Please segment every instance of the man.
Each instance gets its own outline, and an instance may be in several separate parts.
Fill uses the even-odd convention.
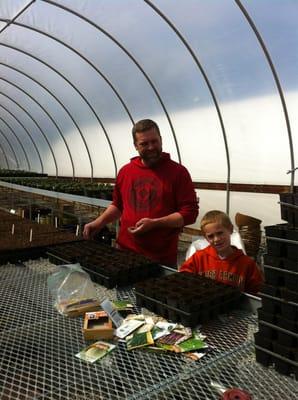
[[[174,266],[177,262],[177,249],[179,233],[183,226],[194,223],[198,214],[198,207],[194,188],[189,174],[185,167],[171,160],[169,154],[162,152],[162,140],[158,126],[153,120],[145,119],[136,123],[132,130],[134,145],[140,156],[132,158],[130,162],[121,168],[117,177],[113,195],[113,202],[100,217],[85,225],[83,234],[86,239],[90,238],[107,224],[120,218],[120,229],[117,241],[120,248],[125,248],[144,255],[164,265]]]

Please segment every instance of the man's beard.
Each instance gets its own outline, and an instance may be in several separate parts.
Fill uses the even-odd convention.
[[[149,153],[149,152],[142,155],[141,157],[144,163],[145,164],[150,167],[151,166],[155,166],[153,165],[157,164],[161,157],[162,151],[163,150],[154,150],[154,151]]]

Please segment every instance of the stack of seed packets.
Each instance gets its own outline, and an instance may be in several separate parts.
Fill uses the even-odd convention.
[[[165,320],[161,320],[157,317],[145,317],[142,315],[130,315],[116,331],[116,335],[121,339],[125,339],[128,350],[145,347],[149,350],[156,351],[170,351],[178,353],[182,353],[193,360],[198,360],[205,354],[208,346],[205,342],[206,336],[202,335],[199,331],[192,331],[190,327],[185,327],[181,324],[171,323]],[[136,327],[139,323],[140,327]]]
[[[145,348],[152,351],[164,352],[169,351],[182,354],[193,360],[197,360],[206,354],[206,350],[208,346],[205,342],[206,336],[204,336],[197,330],[193,332],[191,328],[178,324],[169,322],[161,317],[130,314],[124,319],[119,327],[114,331],[118,340],[126,342],[127,351],[140,348]],[[80,352],[75,356],[85,361],[92,363],[104,357],[115,348],[115,344],[102,341],[97,341]]]

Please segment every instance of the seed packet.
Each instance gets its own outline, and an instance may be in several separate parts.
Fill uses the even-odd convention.
[[[116,347],[115,345],[105,342],[101,341],[97,341],[80,352],[75,355],[76,357],[88,362],[93,363],[98,360],[104,357]]]
[[[139,333],[152,331],[152,330],[154,326],[154,322],[152,317],[146,317],[145,319],[145,323],[139,328],[138,328],[136,332]],[[152,332],[151,333],[152,335]]]
[[[178,333],[182,335],[175,343],[175,345],[177,345],[191,338],[193,335],[191,328],[186,327],[178,330],[175,328],[174,332]]]
[[[196,338],[191,338],[185,341],[184,341],[176,346],[175,347],[177,352],[185,352],[197,350],[205,348],[209,347],[208,346],[203,340]]]
[[[159,347],[152,345],[149,346],[148,347],[147,345],[146,350],[153,352],[164,352],[168,351],[168,349],[161,347]]]
[[[187,328],[183,325],[179,323],[177,323],[175,327],[175,331],[181,332],[179,331],[185,331],[183,330]]]
[[[130,350],[137,348],[148,346],[154,344],[154,341],[152,337],[151,332],[144,332],[142,333],[135,333],[126,338],[127,349]]]
[[[157,348],[159,348],[164,351],[176,351],[174,345],[164,344],[166,343],[159,343],[158,340],[155,344]]]
[[[125,310],[129,310],[133,308],[133,304],[131,302],[124,300],[114,300],[112,303],[115,309],[119,311]]]
[[[156,340],[160,338],[169,334],[176,326],[176,324],[171,323],[164,321],[158,321],[152,329],[152,335],[154,340]]]
[[[198,361],[200,359],[207,354],[204,352],[187,352],[183,354],[185,355],[184,356],[194,361]]]
[[[114,307],[112,302],[110,300],[106,299],[100,304],[102,308],[109,316],[117,328],[122,324],[123,320],[123,318],[122,317]]]
[[[178,333],[174,331],[171,332],[171,333],[158,339],[157,342],[159,344],[164,344],[173,345],[182,338],[184,338],[184,335],[180,333]]]
[[[128,315],[125,319],[125,321],[134,320],[140,320],[145,321],[145,316],[142,314],[132,314]]]
[[[145,323],[145,320],[129,319],[131,320],[125,321],[123,322],[121,326],[116,329],[116,336],[117,336],[121,339],[125,338],[127,336],[138,328]]]

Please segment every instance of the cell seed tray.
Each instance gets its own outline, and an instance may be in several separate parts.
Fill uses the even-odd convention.
[[[266,313],[268,313],[274,315],[281,315],[282,318],[288,319],[295,322],[298,321],[298,304],[294,302],[286,301],[277,297],[268,295],[269,294],[261,293],[262,303],[262,310]]]
[[[237,303],[241,293],[237,288],[223,284],[202,276],[189,273],[175,273],[161,278],[152,279],[136,284],[135,289],[137,305],[144,307],[166,318],[176,322],[180,322],[187,326],[194,327],[199,324],[215,317],[216,315],[227,312],[231,307]]]
[[[263,365],[267,367],[274,365],[275,369],[280,373],[288,376],[293,375],[298,379],[298,362],[296,362],[271,351],[256,344],[255,349],[256,361]]]
[[[281,217],[283,220],[288,221],[290,225],[298,227],[298,193],[280,193],[280,197]]]
[[[284,257],[297,262],[298,260],[298,227],[296,228],[289,226],[289,224],[275,224],[277,225],[269,226],[265,227],[267,248],[267,252],[269,256],[278,257]]]
[[[281,372],[287,375],[295,374],[297,379],[298,365],[298,336],[297,332],[288,331],[284,329],[267,322],[260,320],[259,323],[259,331],[255,333],[256,359],[265,366],[275,363],[280,364]]]
[[[264,311],[262,307],[257,310],[258,314],[259,324],[261,326],[267,325],[270,326],[275,329],[285,330],[287,334],[291,333],[295,334],[297,339],[298,325],[298,321],[294,321],[290,319],[286,318],[285,318],[280,314],[275,314],[269,313]]]
[[[111,288],[118,286],[128,286],[140,280],[159,275],[160,271],[160,266],[156,263],[143,256],[137,254],[130,251],[120,250],[97,242],[87,241],[81,241],[62,246],[56,246],[49,248],[47,253],[51,261],[57,264],[66,263],[74,263],[79,262],[85,271],[88,272],[92,280],[106,287]]]
[[[267,284],[263,284],[261,292],[265,294],[292,302],[297,303],[298,303],[298,294],[297,290],[290,290],[286,287],[282,286],[277,286],[269,284],[265,283]]]
[[[47,248],[47,254],[49,257],[51,262],[55,264],[61,264],[61,262],[68,263],[77,263],[87,255],[92,253],[94,251],[94,247],[87,241],[81,240],[77,240],[70,243],[59,244],[57,245],[51,246]]]
[[[295,357],[293,359],[297,361],[298,359],[298,332],[289,331],[276,325],[260,320],[259,323],[259,328],[258,335],[260,341],[264,339],[271,341],[273,345],[275,343],[292,349],[293,353],[295,353]],[[257,343],[261,345],[261,343]]]
[[[288,259],[289,258],[274,256],[266,254],[264,256],[264,264],[270,266],[291,271],[298,272],[298,263],[297,261]]]
[[[273,267],[265,265],[264,267],[265,281],[268,285],[273,285],[277,287],[284,287],[291,291],[296,291],[297,293],[298,283],[298,273],[293,271],[290,271]]]
[[[31,259],[37,259],[44,256],[46,251],[46,247],[32,247],[34,248],[22,249],[16,249],[13,251],[0,251],[0,264],[5,264],[8,262],[12,263],[16,263],[21,261],[25,261]]]

